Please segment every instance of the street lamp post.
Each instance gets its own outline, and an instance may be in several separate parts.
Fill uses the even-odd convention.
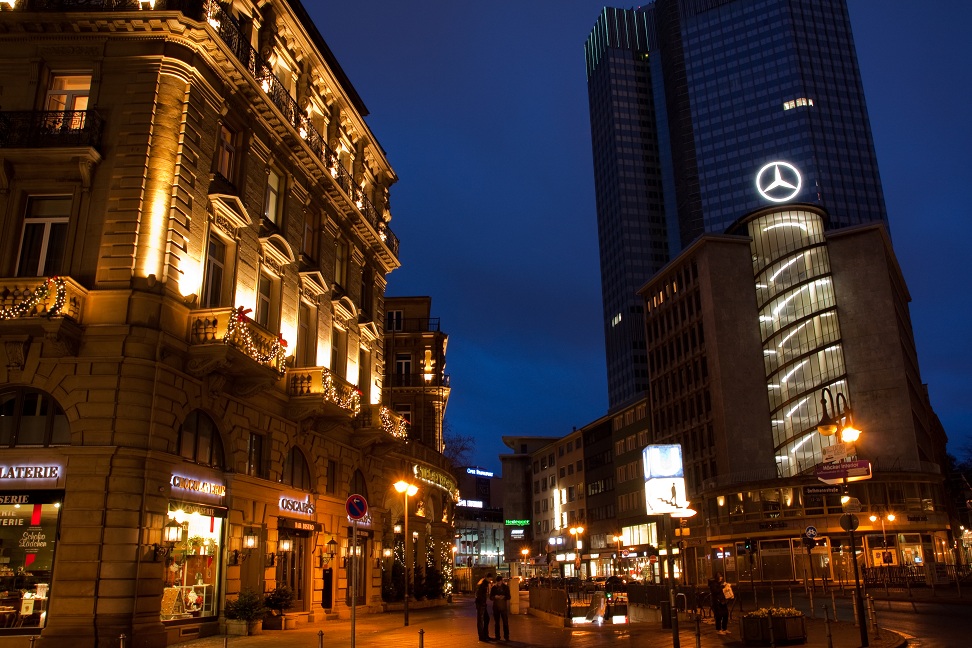
[[[873,523],[880,519],[882,531],[882,572],[886,593],[888,592],[889,586],[889,581],[887,571],[889,561],[887,560],[888,550],[887,538],[885,524],[885,520],[892,522],[895,520],[895,516],[892,512],[885,515],[879,516],[873,514],[869,516],[870,521]]]
[[[575,569],[577,572],[577,577],[580,577],[581,551],[581,541],[579,536],[585,531],[584,526],[578,526],[569,528],[569,533],[575,538],[575,550],[576,554],[575,563]]]
[[[522,573],[521,578],[525,576],[526,570],[527,558],[529,554],[529,549],[524,548],[520,551],[522,558],[522,570],[521,568]]]
[[[832,436],[836,434],[839,443],[853,443],[860,437],[861,431],[854,426],[852,413],[843,394],[839,391],[835,399],[829,388],[824,387],[822,391],[821,405],[823,410],[822,417],[817,426],[817,431],[823,436]],[[869,644],[867,630],[866,615],[860,583],[858,563],[856,554],[854,529],[849,529],[851,544],[851,557],[853,564],[855,583],[855,601],[859,621],[861,648],[868,648]],[[829,414],[827,405],[828,397],[833,411],[833,417]],[[844,496],[847,497],[847,477],[844,476]],[[855,520],[854,524],[856,527],[856,518],[850,514],[850,519]]]
[[[615,570],[615,574],[616,576],[620,575],[621,569],[621,545],[623,538],[621,535],[614,535],[612,539],[616,544],[617,548]]]
[[[403,480],[394,483],[395,490],[404,495],[404,530],[403,534],[404,546],[405,571],[404,594],[404,626],[409,626],[409,578],[410,566],[409,561],[410,547],[412,539],[408,531],[408,500],[409,496],[413,496],[417,493],[418,487]]]

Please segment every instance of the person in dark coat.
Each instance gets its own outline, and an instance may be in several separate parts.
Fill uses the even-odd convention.
[[[723,635],[729,634],[727,629],[729,613],[728,602],[724,589],[726,584],[722,572],[715,574],[714,578],[709,580],[708,584],[711,596],[711,606],[718,634]]]
[[[493,573],[489,572],[478,582],[475,592],[475,601],[477,616],[477,628],[479,640],[486,642],[491,641],[488,634],[489,624],[489,617],[487,609],[487,604],[489,597]]]
[[[490,598],[493,602],[494,630],[494,635],[498,641],[500,637],[500,623],[502,620],[503,636],[506,641],[509,641],[509,618],[508,613],[511,594],[511,590],[504,580],[504,576],[498,575],[496,580],[490,591]]]

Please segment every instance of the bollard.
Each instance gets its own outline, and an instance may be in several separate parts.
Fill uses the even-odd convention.
[[[832,637],[828,607],[825,603],[823,607],[824,613],[825,626],[827,643],[827,648],[833,648],[833,644]]]
[[[833,609],[834,621],[836,622],[838,621],[836,601],[835,598],[835,593],[833,589],[831,589],[832,609]]]
[[[121,634],[119,637],[119,648],[125,648],[127,638],[125,634]]]
[[[318,635],[318,648],[323,648],[324,633],[323,630],[319,630]]]
[[[228,636],[224,636],[223,641],[223,648],[228,648],[229,639]]]
[[[695,614],[696,628],[696,648],[701,648],[701,614]]]
[[[875,638],[879,637],[879,630],[877,625],[876,616],[876,612],[873,597],[869,597],[868,603],[870,616],[871,628],[874,634]]]
[[[810,618],[815,618],[814,601],[814,596],[813,598],[814,591],[811,589],[807,591],[809,599],[810,613]]]
[[[424,629],[420,629],[418,635],[419,633],[419,639],[418,648],[424,648]]]
[[[854,618],[854,625],[859,627],[860,623],[858,606],[855,601],[852,605],[853,614]]]
[[[34,642],[36,638],[35,636],[30,636],[29,640],[30,648],[33,648],[34,646]]]
[[[912,596],[912,592],[910,582],[910,578],[909,579],[906,575],[906,582],[908,593],[909,598],[913,597]]]

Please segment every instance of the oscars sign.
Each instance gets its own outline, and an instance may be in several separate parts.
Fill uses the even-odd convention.
[[[643,451],[643,461],[645,481],[646,508],[649,515],[670,515],[674,517],[691,517],[695,512],[688,505],[685,489],[681,448],[680,444],[668,444],[666,445],[649,445]]]

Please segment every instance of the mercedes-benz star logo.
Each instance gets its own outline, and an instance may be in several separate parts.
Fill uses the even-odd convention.
[[[791,200],[798,194],[802,185],[802,179],[798,170],[790,163],[779,161],[775,161],[767,164],[760,169],[756,176],[756,187],[760,194],[769,201],[779,203]]]

